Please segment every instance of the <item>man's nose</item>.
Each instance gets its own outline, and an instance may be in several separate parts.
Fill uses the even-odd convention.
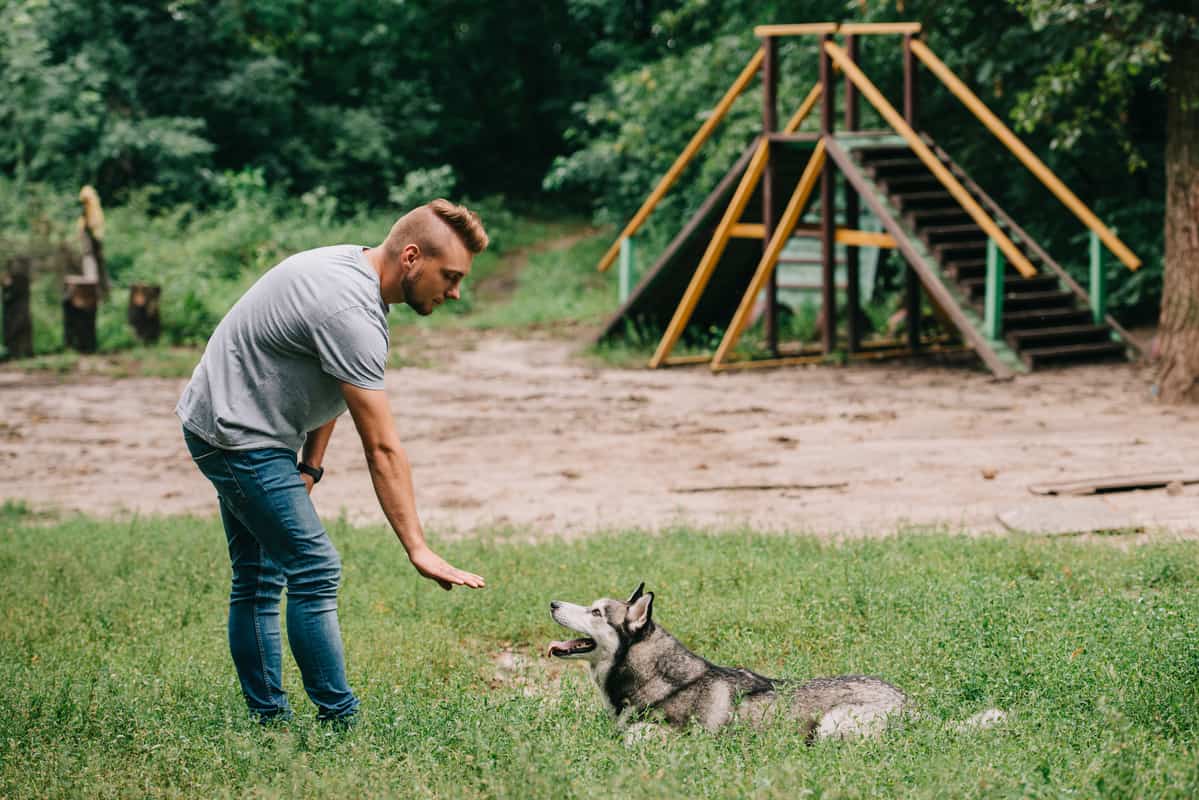
[[[447,293],[447,297],[454,300],[460,300],[460,287],[452,287]]]

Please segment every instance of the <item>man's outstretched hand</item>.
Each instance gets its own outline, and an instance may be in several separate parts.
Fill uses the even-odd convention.
[[[410,554],[410,561],[421,575],[437,582],[445,590],[451,590],[455,584],[472,588],[485,588],[484,577],[455,568],[427,547]]]

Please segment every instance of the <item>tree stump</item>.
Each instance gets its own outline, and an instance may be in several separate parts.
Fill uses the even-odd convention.
[[[68,276],[65,283],[63,300],[64,340],[67,347],[81,353],[93,353],[97,351],[96,317],[100,291],[98,283],[74,276]]]
[[[153,344],[159,339],[161,331],[160,306],[161,286],[142,283],[135,283],[130,286],[129,301],[127,319],[139,341],[145,344]]]
[[[28,358],[33,356],[32,319],[30,305],[30,276],[28,271],[14,268],[0,276],[0,302],[3,318],[3,343],[6,350],[6,357],[10,359]]]

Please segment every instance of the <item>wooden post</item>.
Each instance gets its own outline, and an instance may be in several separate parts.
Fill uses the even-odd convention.
[[[903,39],[904,89],[904,119],[913,130],[918,130],[918,77],[916,59],[911,46],[915,35],[905,32]],[[908,346],[914,352],[919,349],[921,342],[921,311],[922,305],[921,288],[918,276],[915,270],[910,264],[906,264],[905,279],[905,305],[906,309]]]
[[[859,122],[859,108],[858,93],[855,85],[850,81],[846,81],[845,88],[845,121],[846,129],[851,132],[857,130]],[[859,38],[853,35],[846,35],[845,40],[845,46],[849,59],[857,64],[859,55]]]
[[[153,344],[159,339],[161,331],[160,310],[161,286],[143,283],[135,283],[130,286],[130,290],[127,320],[133,328],[137,339],[144,344]]]
[[[99,299],[99,286],[97,281],[91,281],[74,276],[68,276],[65,284],[62,304],[64,324],[64,342],[67,347],[81,353],[94,353],[97,349],[96,326],[96,316]]]
[[[763,136],[768,136],[776,131],[777,125],[777,39],[768,35],[763,40],[763,101],[762,118]],[[774,173],[772,164],[773,158],[768,154],[762,180],[763,253],[768,246],[776,224],[773,199]],[[771,270],[766,288],[766,314],[764,328],[767,350],[777,356],[778,348],[777,311],[777,273]]]
[[[909,126],[915,130],[919,130],[917,118],[918,112],[918,75],[915,55],[912,49],[912,42],[915,37],[910,33],[903,36],[904,90],[904,117]]]
[[[618,300],[622,304],[626,301],[630,293],[634,258],[634,244],[631,236],[624,236],[620,238],[619,265]]]
[[[821,174],[821,225],[822,259],[822,349],[827,356],[835,349],[837,320],[835,276],[835,232],[836,228],[834,190],[835,169],[831,160],[826,160]],[[821,130],[824,137],[831,138],[834,126],[834,100],[832,64],[826,49],[821,47],[820,76],[822,88],[822,107]],[[825,43],[831,41],[831,36],[826,34],[822,38]]]
[[[860,252],[858,247],[846,245],[845,249],[847,278],[846,288],[847,298],[847,349],[850,354],[858,351],[862,334],[860,323],[862,319],[860,296]],[[846,181],[845,186],[845,227],[853,231],[859,227],[860,217],[860,204],[858,195],[852,186]],[[858,108],[859,104],[856,88],[852,81],[846,81],[845,106],[845,125],[847,130],[852,131],[857,130],[859,122]],[[849,34],[845,39],[847,54],[855,64],[858,59],[858,38]]]
[[[33,356],[32,321],[30,305],[30,272],[27,261],[22,260],[10,265],[9,269],[0,278],[0,304],[3,316],[3,341],[8,359],[28,358]]]
[[[1004,273],[1005,265],[1003,253],[999,249],[993,239],[988,239],[986,249],[986,265],[984,311],[984,320],[987,338],[997,341],[1003,337],[1002,320],[1004,300]]]
[[[1102,255],[1101,241],[1096,231],[1091,231],[1089,236],[1090,268],[1090,282],[1089,293],[1091,300],[1092,317],[1094,324],[1101,325],[1105,323],[1107,298],[1107,284]]]

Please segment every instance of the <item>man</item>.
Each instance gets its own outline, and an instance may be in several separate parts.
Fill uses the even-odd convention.
[[[476,214],[442,199],[403,215],[378,247],[343,245],[301,252],[273,267],[233,306],[214,332],[176,408],[193,461],[216,488],[233,570],[228,623],[229,645],[246,702],[259,721],[290,718],[291,712],[281,681],[280,595],[286,585],[289,641],[308,695],[318,708],[318,720],[352,723],[359,703],[347,683],[337,612],[340,560],[308,497],[323,473],[322,460],[337,417],[348,408],[359,433],[378,501],[416,570],[448,590],[457,585],[482,589],[484,578],[452,566],[427,547],[416,510],[409,464],[392,419],[383,379],[389,341],[387,318],[390,303],[405,303],[424,316],[448,300],[457,300],[473,259],[489,242]]]

